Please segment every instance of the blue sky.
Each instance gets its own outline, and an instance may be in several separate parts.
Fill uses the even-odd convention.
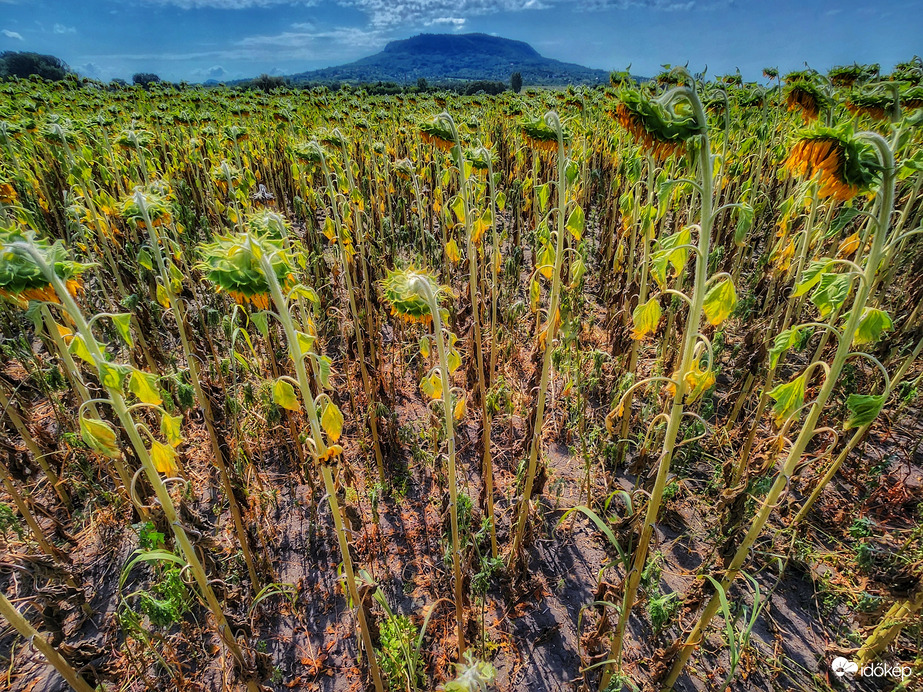
[[[57,55],[84,74],[99,79],[128,78],[137,71],[155,72],[165,79],[197,81],[255,76],[261,73],[288,74],[351,61],[380,50],[387,42],[420,33],[481,32],[527,41],[545,56],[604,69],[623,69],[631,62],[633,74],[654,75],[663,63],[687,63],[692,70],[720,74],[740,69],[746,79],[758,79],[764,66],[778,66],[782,71],[801,68],[805,62],[818,69],[853,62],[881,62],[884,70],[923,51],[923,0],[839,0],[437,0],[0,0],[0,50],[28,50]]]

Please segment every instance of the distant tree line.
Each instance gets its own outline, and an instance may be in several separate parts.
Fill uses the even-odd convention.
[[[0,55],[0,79],[15,78],[27,79],[33,76],[37,76],[47,80],[58,81],[63,80],[67,75],[72,73],[67,64],[62,60],[54,56],[30,52],[2,51]]]
[[[341,90],[361,90],[371,95],[386,95],[448,91],[464,95],[483,93],[495,95],[510,89],[519,94],[523,85],[522,73],[512,73],[509,84],[500,81],[482,80],[442,82],[430,84],[426,78],[420,77],[414,85],[381,81],[370,83],[326,83],[307,81],[293,81],[281,76],[263,74],[253,79],[232,83],[233,87],[243,90],[260,90],[267,93],[280,88],[312,89],[323,87],[335,92]],[[40,77],[47,80],[58,81],[69,77],[81,81],[62,59],[52,56],[28,52],[0,51],[0,79]],[[155,85],[185,87],[186,83],[173,84],[162,80],[156,73],[140,72],[132,75],[131,84],[147,88]],[[110,89],[120,89],[130,86],[124,79],[113,79],[109,84]]]

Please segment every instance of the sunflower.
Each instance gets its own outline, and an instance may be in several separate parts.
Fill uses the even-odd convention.
[[[545,122],[545,118],[539,117],[538,118],[525,120],[521,125],[521,129],[527,141],[532,148],[541,151],[551,152],[557,151],[558,141],[557,132]],[[563,143],[566,145],[570,143],[570,136],[568,132],[564,131],[563,136]]]
[[[821,110],[830,106],[830,100],[811,79],[796,79],[789,81],[785,89],[787,107],[789,111],[800,110],[805,121],[810,122],[817,119]]]
[[[923,108],[923,87],[919,86],[915,86],[904,91],[901,95],[901,105],[907,110],[914,110]]]
[[[323,161],[324,155],[322,150],[316,141],[304,142],[295,144],[292,148],[292,152],[295,157],[302,162],[315,165],[319,164]]]
[[[857,138],[847,129],[835,129],[822,127],[802,133],[787,159],[785,167],[795,174],[805,178],[819,177],[818,197],[830,197],[843,202],[873,186],[881,173],[881,166],[871,145]]]
[[[889,112],[894,104],[894,100],[890,95],[880,92],[856,90],[848,95],[845,104],[846,108],[851,112],[857,115],[867,115],[873,119],[878,120],[887,120],[889,117]]]
[[[271,253],[271,264],[280,285],[285,289],[294,284],[293,268],[280,240],[248,233],[229,236],[219,236],[216,241],[202,246],[203,261],[199,266],[219,290],[228,293],[240,306],[249,303],[262,310],[269,309],[269,285],[262,268],[261,258],[264,254]]]
[[[422,139],[425,143],[432,144],[446,151],[450,151],[455,145],[454,136],[451,130],[438,118],[431,121],[423,123],[419,127]]]
[[[158,227],[169,223],[172,219],[170,211],[170,203],[164,188],[160,186],[153,185],[145,188],[138,187],[135,193],[126,197],[122,204],[121,211],[125,219],[135,224],[144,222],[144,213],[145,209],[153,226]]]
[[[614,115],[622,127],[626,129],[650,151],[655,158],[662,160],[675,153],[681,153],[688,140],[704,132],[691,113],[674,106],[670,108],[665,107],[658,101],[647,97],[638,90],[628,89],[621,91]]]
[[[496,164],[497,160],[496,154],[492,151],[484,148],[468,149],[465,154],[465,158],[476,172],[483,173],[488,172],[491,164]]]
[[[66,288],[72,296],[76,296],[83,285],[78,276],[90,266],[69,260],[65,248],[59,241],[51,245],[30,231],[25,232],[14,228],[0,228],[0,297],[9,299],[24,307],[32,300],[58,303],[59,298],[43,270],[22,245],[29,245],[38,252],[47,266],[52,268],[56,275],[65,281]]]
[[[432,321],[431,307],[424,291],[428,284],[430,294],[438,297],[440,289],[435,275],[425,270],[417,270],[412,266],[403,270],[389,271],[385,279],[381,283],[385,299],[391,304],[391,313],[406,321],[428,324]]]

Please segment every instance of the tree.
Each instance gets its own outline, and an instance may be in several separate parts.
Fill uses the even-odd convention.
[[[50,80],[56,81],[63,80],[70,70],[67,64],[62,60],[54,56],[39,54],[32,52],[3,51],[0,55],[0,78],[16,77],[25,79],[35,75]]]
[[[428,80],[424,77],[420,77],[417,81],[417,91],[422,93],[428,91]]]
[[[510,82],[510,86],[514,93],[520,93],[523,85],[523,80],[522,76],[520,72],[515,72],[511,74]]]
[[[136,85],[147,86],[151,84],[158,83],[161,81],[160,77],[153,73],[137,73],[132,76],[132,82]]]
[[[268,93],[277,88],[284,87],[287,85],[287,80],[281,76],[271,76],[267,73],[263,73],[258,77],[252,80],[249,86],[254,89],[259,89]]]

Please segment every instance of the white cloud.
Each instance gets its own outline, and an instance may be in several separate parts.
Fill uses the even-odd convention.
[[[372,26],[380,28],[389,28],[407,24],[420,23],[427,24],[443,18],[457,19],[503,12],[513,12],[547,7],[539,0],[338,0],[339,4],[354,7],[362,11],[367,15]]]
[[[93,79],[102,79],[102,72],[99,66],[91,61],[85,64],[75,66],[76,71],[83,76]]]
[[[61,35],[64,34],[76,34],[76,28],[72,26],[67,26],[59,23],[55,23],[53,27],[53,33]]]
[[[281,5],[291,5],[312,6],[316,4],[317,0],[142,0],[145,4],[169,5],[185,9],[207,9],[236,10],[252,8],[263,8]]]
[[[453,27],[455,30],[459,30],[464,27],[466,20],[465,18],[453,17],[440,17],[425,22],[426,27],[427,26],[448,25]]]
[[[22,41],[24,40],[23,36],[17,32],[11,31],[7,29],[0,30],[0,31],[6,38]]]

